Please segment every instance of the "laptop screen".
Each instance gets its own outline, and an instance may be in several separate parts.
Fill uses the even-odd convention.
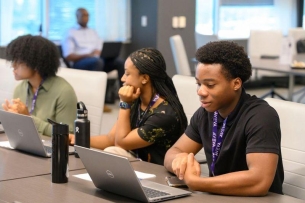
[[[119,57],[122,44],[122,42],[105,42],[104,41],[103,46],[100,57],[108,59],[115,58]]]

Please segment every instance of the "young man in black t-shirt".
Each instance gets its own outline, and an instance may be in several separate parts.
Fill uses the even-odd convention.
[[[179,178],[184,180],[190,189],[194,190],[226,195],[255,196],[264,196],[269,191],[282,194],[282,185],[284,176],[280,145],[281,137],[279,118],[275,110],[263,100],[246,94],[242,84],[249,79],[252,72],[250,62],[243,48],[232,42],[223,41],[209,43],[197,50],[196,57],[198,62],[196,73],[197,90],[202,106],[194,114],[185,132],[173,146],[167,152],[164,164],[168,170],[176,174]],[[193,156],[203,147],[204,148],[210,173],[208,177],[200,177],[200,166]]]

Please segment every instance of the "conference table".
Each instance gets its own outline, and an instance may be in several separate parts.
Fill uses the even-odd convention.
[[[291,68],[291,66],[287,64],[281,64],[279,59],[267,59],[269,58],[262,59],[258,57],[256,58],[254,57],[250,59],[252,65],[252,69],[256,70],[256,75],[257,71],[261,70],[284,74],[288,76],[289,80],[288,89],[288,96],[287,100],[292,101],[293,101],[294,88],[295,82],[295,76],[300,76],[304,77],[305,75],[305,69],[295,69]]]
[[[0,182],[10,180],[31,177],[49,174],[51,173],[51,164],[52,166],[51,158],[39,157],[40,156],[31,155],[26,153],[11,149],[1,148],[0,146]],[[70,171],[74,170],[83,169],[85,168],[80,159],[75,157],[74,155],[69,155],[69,169]],[[0,141],[8,141],[6,136],[3,132],[0,136]],[[42,138],[46,140],[50,139],[50,137],[43,136]]]
[[[137,202],[136,200],[113,194],[96,188],[91,180],[90,181],[76,177],[75,175],[87,173],[80,160],[71,155],[69,157],[69,178],[67,183],[60,184],[52,183],[50,171],[50,158],[41,158],[13,150],[0,148],[0,202],[13,202],[17,203],[36,202],[43,202],[47,203],[56,202],[74,203],[81,202]],[[167,202],[188,202],[233,203],[251,203],[255,202],[268,203],[272,202],[283,203],[300,203],[305,201],[289,196],[270,193],[263,197],[243,197],[216,195],[208,193],[194,191],[190,196],[166,201]],[[135,170],[146,173],[154,174],[157,176],[149,179],[165,185],[165,176],[172,175],[162,166],[142,161],[133,161],[131,164]],[[5,134],[0,134],[0,140],[6,140]],[[108,164],[106,163],[96,163],[99,164]],[[18,159],[16,160],[8,160],[10,159]]]

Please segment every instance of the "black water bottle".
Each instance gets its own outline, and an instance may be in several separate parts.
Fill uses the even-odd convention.
[[[52,119],[48,119],[48,122],[52,124],[52,153],[51,157],[52,161],[52,170],[51,168],[52,182],[55,183],[64,183],[68,182],[68,174],[69,170],[68,166],[69,152],[69,127],[67,124],[57,123],[56,122],[51,120]]]
[[[77,103],[77,118],[74,123],[74,129],[75,141],[75,145],[90,148],[90,122],[88,119],[88,111],[84,103],[80,101],[80,102]],[[75,150],[75,157],[79,158],[79,156]]]

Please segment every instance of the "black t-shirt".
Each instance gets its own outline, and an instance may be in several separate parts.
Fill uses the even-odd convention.
[[[274,180],[269,190],[271,192],[282,194],[282,186],[284,178],[281,150],[281,135],[279,118],[277,112],[265,101],[254,96],[247,95],[243,89],[241,97],[237,105],[233,111],[228,117],[223,141],[218,158],[215,164],[214,174],[219,175],[237,171],[248,170],[246,159],[246,153],[274,153],[280,156],[279,157],[276,173]],[[212,176],[210,168],[212,161],[212,132],[213,114],[200,107],[195,113],[191,119],[190,124],[186,130],[185,134],[191,139],[198,143],[202,144],[205,152],[210,173],[209,175]],[[217,127],[219,132],[224,120],[218,113]]]
[[[141,125],[138,129],[138,133],[141,138],[146,141],[153,143],[152,145],[132,151],[137,154],[143,161],[147,161],[161,165],[163,165],[164,161],[165,154],[170,147],[179,139],[182,134],[178,116],[177,114],[167,101],[164,101],[155,108],[151,109],[144,115]]]

